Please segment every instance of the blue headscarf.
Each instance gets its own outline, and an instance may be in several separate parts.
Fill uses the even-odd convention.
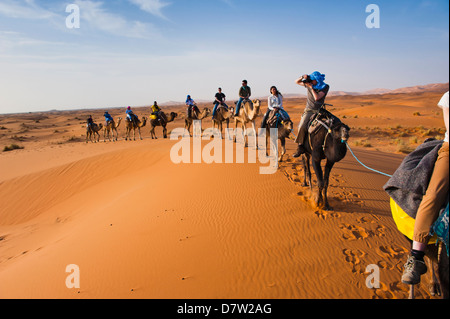
[[[325,78],[325,74],[321,74],[320,72],[316,71],[309,75],[312,80],[316,80],[317,82],[317,83],[313,88],[317,90],[321,90],[325,88],[328,85],[324,82]]]

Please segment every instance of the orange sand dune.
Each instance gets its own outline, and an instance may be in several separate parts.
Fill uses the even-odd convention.
[[[363,171],[349,158],[337,168],[331,187],[333,195],[331,202],[337,210],[333,213],[316,211],[302,198],[307,192],[297,185],[297,175],[286,162],[275,175],[259,175],[259,164],[190,164],[174,165],[169,158],[171,142],[146,140],[135,144],[118,143],[122,149],[78,159],[68,164],[58,165],[58,159],[52,163],[56,167],[1,181],[0,268],[0,298],[339,298],[406,297],[406,288],[399,284],[400,269],[406,252],[406,244],[396,230],[389,216],[386,197],[379,188],[385,179]],[[375,263],[383,268],[381,290],[365,288],[365,266]],[[69,289],[65,286],[66,268],[70,263],[80,266],[81,289]],[[388,159],[392,162],[382,169],[398,164],[401,158],[362,152],[366,161],[372,156]],[[95,145],[79,145],[80,151],[87,148],[96,154]]]
[[[333,168],[329,192],[330,202],[335,212],[325,212],[311,205],[314,194],[302,187],[303,173],[301,163],[288,155],[274,175],[259,175],[260,164],[172,164],[169,153],[175,141],[149,139],[149,127],[143,128],[144,141],[123,142],[124,127],[119,129],[121,139],[115,143],[85,144],[83,135],[85,111],[0,116],[0,140],[5,146],[15,142],[26,148],[0,154],[0,298],[364,298],[406,298],[408,288],[399,281],[410,245],[397,230],[390,215],[388,197],[381,188],[388,178],[363,169],[350,154]],[[438,93],[415,94],[422,102],[410,101],[410,94],[329,98],[334,112],[352,127],[350,145],[365,164],[387,173],[393,173],[405,155],[397,152],[392,140],[410,141],[412,135],[423,133],[415,128],[415,120],[426,128],[443,126],[442,119],[434,105],[426,106],[422,99],[437,99]],[[66,288],[66,266],[76,264],[80,270],[80,288]],[[379,267],[381,287],[377,289],[366,288],[367,268],[370,264]],[[286,107],[297,126],[305,101],[301,99],[286,100]],[[180,117],[169,125],[169,130],[183,126],[183,109],[179,108]],[[416,292],[417,298],[431,298],[424,283]],[[414,147],[429,135],[440,132],[427,131],[409,146]],[[288,140],[288,154],[294,153],[295,144]],[[363,139],[372,143],[359,147],[354,144]],[[384,122],[384,129],[375,129],[376,121]],[[405,115],[402,125],[395,119],[401,114]],[[91,112],[99,120],[101,112]],[[149,111],[144,109],[136,113],[143,115]],[[415,116],[417,109],[426,115]],[[205,127],[209,127],[211,120],[205,120]],[[161,127],[156,132],[161,137]]]

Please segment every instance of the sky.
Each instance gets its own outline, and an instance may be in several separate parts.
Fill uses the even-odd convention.
[[[108,108],[151,105],[155,100],[161,104],[168,101],[184,101],[189,93],[196,100],[213,101],[218,87],[222,87],[229,100],[236,100],[242,79],[247,79],[255,97],[269,96],[269,88],[275,84],[283,94],[304,94],[305,89],[295,84],[295,80],[301,75],[319,71],[324,74],[331,90],[358,92],[379,88],[392,88],[449,82],[449,0],[330,0],[314,1],[292,0],[68,0],[0,0],[0,113],[10,113],[93,108]],[[80,28],[68,28],[66,22],[73,12],[66,12],[67,6],[74,4],[80,9]],[[365,10],[371,3],[379,7],[379,28],[368,28],[366,21],[374,12]]]

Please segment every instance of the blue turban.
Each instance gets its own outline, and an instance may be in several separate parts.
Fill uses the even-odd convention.
[[[313,87],[314,89],[321,90],[323,89],[328,85],[324,82],[325,78],[325,74],[321,74],[320,72],[316,71],[309,75],[311,79],[312,80],[316,80],[317,82],[318,83],[314,86]]]

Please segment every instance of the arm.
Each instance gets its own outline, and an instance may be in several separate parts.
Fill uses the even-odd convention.
[[[303,84],[310,89],[315,99],[315,101],[317,101],[321,99],[325,96],[325,92],[322,91],[318,93],[313,89],[313,87],[312,83],[306,83],[308,84]]]
[[[304,74],[306,75],[303,75],[300,77],[295,81],[296,83],[297,84],[301,86],[305,86],[305,85],[302,81],[302,80],[307,78],[308,75]]]
[[[447,107],[443,107],[444,118],[445,126],[448,133],[449,130],[449,108]]]
[[[272,101],[270,96],[269,95],[268,102],[268,109],[272,111],[273,110],[273,106]]]

